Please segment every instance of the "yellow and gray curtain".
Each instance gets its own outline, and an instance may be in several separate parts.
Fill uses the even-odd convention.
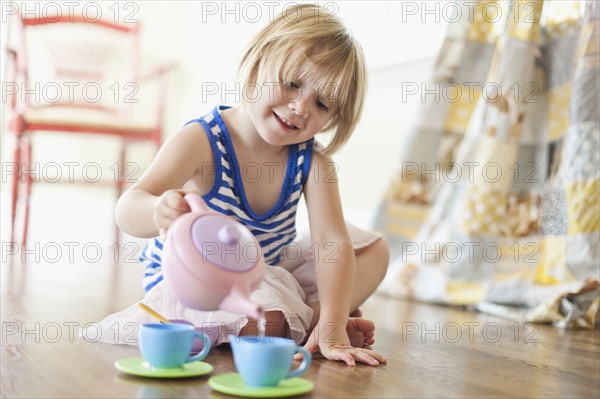
[[[376,227],[387,235],[393,249],[393,263],[379,291],[388,295],[469,307],[519,320],[552,323],[560,327],[593,328],[599,324],[600,223],[599,179],[600,175],[599,82],[599,3],[595,1],[514,0],[463,2],[461,17],[450,23],[427,90],[440,92],[441,96],[427,96],[408,140],[377,216]]]

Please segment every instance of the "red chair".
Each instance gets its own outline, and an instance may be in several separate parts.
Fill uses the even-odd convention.
[[[11,215],[11,241],[15,242],[16,221],[21,220],[21,243],[26,243],[29,218],[29,205],[33,179],[30,172],[32,164],[32,135],[44,132],[62,132],[112,136],[120,139],[119,172],[116,180],[117,198],[123,191],[126,154],[127,145],[132,142],[150,141],[158,148],[161,144],[167,76],[173,65],[165,64],[145,74],[140,74],[140,23],[119,24],[102,20],[95,21],[74,15],[48,17],[22,16],[17,14],[11,21],[8,48],[9,64],[5,84],[5,92],[9,97],[9,128],[15,136]],[[146,108],[141,119],[137,110],[142,106]],[[115,234],[118,243],[119,231],[116,227]],[[149,113],[147,109],[151,102],[153,108]],[[17,219],[17,210],[23,215]]]

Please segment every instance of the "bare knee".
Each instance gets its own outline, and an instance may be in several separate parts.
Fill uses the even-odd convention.
[[[271,311],[265,313],[265,334],[270,336],[287,337],[289,331],[286,319],[282,312],[278,311]]]
[[[379,239],[369,246],[363,249],[357,253],[357,259],[361,259],[359,267],[365,267],[368,271],[369,275],[377,280],[377,284],[381,282],[385,276],[389,264],[390,256],[389,248],[387,242],[384,238]]]
[[[374,273],[375,273],[380,277],[379,282],[381,282],[385,276],[389,264],[390,258],[390,254],[389,247],[387,242],[383,237],[374,243],[373,246],[374,257],[373,264]]]
[[[287,337],[289,330],[285,317],[282,312],[276,311],[270,311],[265,313],[264,335],[269,336]],[[254,320],[249,320],[247,324],[240,330],[239,335],[261,335],[261,330],[263,327],[258,325],[258,322]]]
[[[383,239],[379,239],[372,244],[364,248],[356,253],[356,263],[357,265],[355,283],[351,305],[351,310],[356,310],[368,297],[372,295],[384,278],[387,270],[390,256],[387,242]]]

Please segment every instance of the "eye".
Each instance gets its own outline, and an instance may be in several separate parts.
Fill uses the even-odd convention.
[[[292,82],[286,82],[285,85],[287,88],[299,89],[299,87],[296,83]]]
[[[318,107],[321,109],[325,110],[326,112],[330,110],[329,109],[324,103],[319,100],[316,101]]]

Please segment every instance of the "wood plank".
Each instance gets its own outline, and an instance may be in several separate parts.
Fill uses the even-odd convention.
[[[472,397],[599,397],[600,341],[598,331],[564,331],[548,326],[516,324],[510,321],[457,308],[397,300],[383,297],[372,297],[362,308],[366,317],[375,320],[377,327],[375,348],[387,357],[388,364],[375,367],[360,365],[354,368],[317,356],[305,377],[315,382],[315,390],[306,396],[327,398]],[[114,368],[113,361],[124,357],[139,356],[138,348],[131,346],[87,342],[76,334],[76,329],[121,309],[141,298],[139,286],[140,270],[133,268],[91,265],[55,264],[31,264],[26,266],[16,263],[2,266],[2,298],[1,397],[228,397],[212,391],[207,383],[208,377],[166,381],[146,379],[125,375]],[[212,349],[206,360],[215,367],[211,375],[235,371],[229,346]]]
[[[142,298],[141,279],[144,271],[135,261],[131,248],[141,249],[144,241],[128,238],[122,243],[123,253],[116,255],[109,239],[112,233],[113,196],[96,200],[101,190],[86,190],[85,195],[70,191],[51,204],[47,200],[36,203],[32,214],[29,253],[23,247],[0,268],[0,315],[2,320],[0,395],[7,398],[30,397],[208,397],[225,398],[229,396],[215,392],[207,385],[208,377],[167,381],[146,379],[126,375],[113,368],[114,360],[140,355],[137,347],[88,342],[76,336],[77,329],[122,309]],[[372,297],[362,307],[365,317],[373,319],[377,326],[375,348],[388,358],[388,364],[375,367],[360,365],[353,368],[317,357],[304,377],[315,383],[315,390],[304,397],[335,398],[470,397],[600,397],[600,340],[598,331],[564,331],[548,326],[516,325],[512,322],[458,308],[404,301],[382,297]],[[211,375],[235,371],[230,348],[223,346],[212,350],[206,360],[215,367]],[[83,259],[82,248],[87,242],[102,248],[102,256],[92,262]],[[99,212],[78,212],[79,203],[91,204]],[[57,245],[63,250],[62,257],[56,263],[50,250]],[[77,243],[74,259],[69,259],[68,248],[64,243]],[[20,257],[26,257],[28,264],[19,263]],[[65,221],[64,214],[72,215]]]

